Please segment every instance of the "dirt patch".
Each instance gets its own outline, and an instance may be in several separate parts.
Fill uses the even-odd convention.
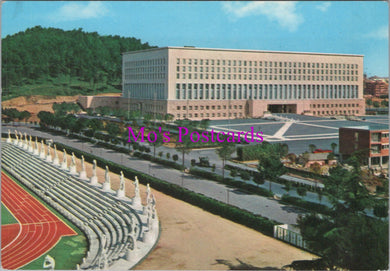
[[[151,254],[135,269],[144,270],[212,270],[245,269],[264,270],[279,269],[295,260],[310,260],[316,258],[316,256],[238,224],[209,213],[199,208],[156,191],[151,187],[157,203],[156,207],[162,228],[159,242]],[[134,197],[134,187],[131,180],[125,179],[126,196]],[[119,178],[118,174],[110,173],[112,189],[116,190],[119,186]],[[98,168],[97,173],[99,182],[104,182],[104,169]],[[145,201],[146,193],[146,186],[140,185],[141,198]],[[92,175],[92,167],[91,163],[85,163],[88,177]],[[77,171],[81,170],[80,159],[77,159]],[[61,163],[63,152],[58,152]],[[72,158],[68,155],[68,166]]]
[[[56,103],[68,102],[67,103],[73,102],[77,102],[79,95],[73,96],[51,96],[33,95],[30,96],[23,96],[15,98],[2,102],[2,107],[7,108],[15,108],[20,111],[29,111],[32,115],[28,121],[39,121],[37,115],[40,111],[44,111],[53,112],[52,105]],[[122,93],[103,93],[105,94],[94,95],[97,96],[120,96]]]

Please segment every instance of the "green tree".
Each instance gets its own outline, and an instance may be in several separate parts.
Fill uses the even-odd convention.
[[[332,152],[335,153],[335,151],[337,146],[338,145],[334,142],[331,143]]]
[[[177,154],[176,155],[175,153],[172,157],[172,158],[174,161],[175,163],[179,158]]]
[[[309,144],[309,148],[311,153],[313,153],[315,151],[316,147],[317,146],[313,144]]]
[[[25,111],[20,112],[20,114],[18,118],[20,119],[18,120],[24,120],[26,123],[27,121],[31,116],[31,113],[25,110]]]
[[[307,191],[306,187],[302,186],[299,186],[297,189],[297,191],[298,195],[302,197],[302,199],[305,195],[306,197]]]
[[[306,215],[298,219],[298,225],[305,240],[310,248],[322,255],[329,268],[337,267],[354,270],[363,270],[384,269],[388,269],[388,221],[382,221],[365,215],[365,209],[372,207],[374,203],[374,199],[362,183],[362,179],[359,161],[356,157],[353,157],[347,162],[354,167],[349,171],[340,166],[330,169],[330,177],[324,181],[324,192],[329,199],[332,205],[332,211],[329,216],[319,216],[315,214]]]
[[[287,181],[286,181],[284,185],[283,189],[286,190],[287,194],[289,194],[290,189],[291,191],[291,185],[292,187],[291,182]]]
[[[382,100],[381,102],[381,106],[384,107],[388,107],[389,106],[389,102],[385,100]]]
[[[175,144],[175,148],[177,151],[182,153],[182,166],[184,167],[185,158],[185,154],[189,154],[191,151],[193,143],[192,142],[190,139],[190,137],[188,136],[183,136],[182,139],[181,143],[177,140]],[[191,134],[191,131],[189,131],[188,134],[189,135]]]
[[[223,180],[225,176],[225,166],[226,160],[230,159],[231,155],[235,152],[235,144],[232,142],[228,142],[225,140],[224,142],[220,143],[219,142],[220,147],[216,149],[216,152],[219,157],[222,161],[222,170]]]
[[[369,107],[373,105],[373,101],[371,99],[367,99],[366,101],[366,105],[368,105],[368,107]]]
[[[380,105],[378,101],[374,101],[373,104],[373,105],[375,108],[379,108],[380,106]]]
[[[117,142],[117,137],[118,135],[121,131],[117,123],[108,122],[105,128],[108,133],[110,136],[112,141],[115,143]]]
[[[261,148],[258,155],[259,159],[259,163],[258,167],[259,175],[260,179],[264,179],[269,181],[269,190],[271,191],[271,181],[277,181],[278,177],[282,175],[287,171],[280,159],[281,153],[277,153],[279,148],[276,144],[263,144],[263,148]]]
[[[156,148],[157,148],[163,145],[164,141],[163,143],[163,138],[161,134],[157,132],[156,133],[156,138],[154,138],[154,134],[152,137],[151,135],[151,140],[153,141],[148,141],[150,146],[154,147],[153,148],[154,157],[156,157]]]

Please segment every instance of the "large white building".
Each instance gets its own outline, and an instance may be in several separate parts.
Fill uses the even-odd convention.
[[[123,90],[120,104],[124,108],[151,113],[171,114],[177,119],[183,118],[198,119],[219,119],[253,117],[260,117],[267,111],[317,115],[360,115],[365,113],[365,103],[363,97],[363,55],[290,52],[277,52],[250,50],[212,49],[189,47],[164,47],[123,53]]]

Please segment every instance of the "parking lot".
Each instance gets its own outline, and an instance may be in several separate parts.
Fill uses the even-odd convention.
[[[339,127],[358,126],[366,126],[372,124],[389,124],[389,115],[369,116],[364,116],[359,118],[364,120],[356,121],[337,119],[324,118],[318,117],[293,114],[275,114],[275,116],[285,118],[281,120],[261,119],[243,119],[221,120],[214,120],[210,122],[210,128],[221,131],[246,132],[251,130],[252,126],[255,133],[259,131],[263,132],[264,140],[273,143],[277,142],[289,144],[289,152],[299,154],[309,150],[309,145],[314,144],[317,148],[326,149],[331,149],[331,143],[335,143],[339,146],[338,133]],[[338,152],[338,146],[335,151]]]

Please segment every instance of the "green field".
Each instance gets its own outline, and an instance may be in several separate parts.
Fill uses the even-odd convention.
[[[1,225],[14,224],[19,222],[15,219],[15,218],[5,206],[4,204],[1,204]]]
[[[63,216],[48,205],[43,201],[33,192],[17,180],[10,175],[5,171],[9,177],[22,187],[26,191],[43,204],[53,213],[63,221],[75,231],[77,232],[77,235],[71,236],[66,236],[62,237],[55,247],[32,262],[20,268],[20,269],[25,270],[30,270],[43,269],[44,258],[49,255],[55,259],[55,269],[67,270],[71,269],[72,270],[76,270],[76,264],[82,263],[82,258],[86,255],[88,244],[87,240],[84,234],[79,229]],[[17,222],[13,216],[9,213],[7,209],[2,206],[1,213],[3,224],[3,209],[8,212],[9,216]]]

